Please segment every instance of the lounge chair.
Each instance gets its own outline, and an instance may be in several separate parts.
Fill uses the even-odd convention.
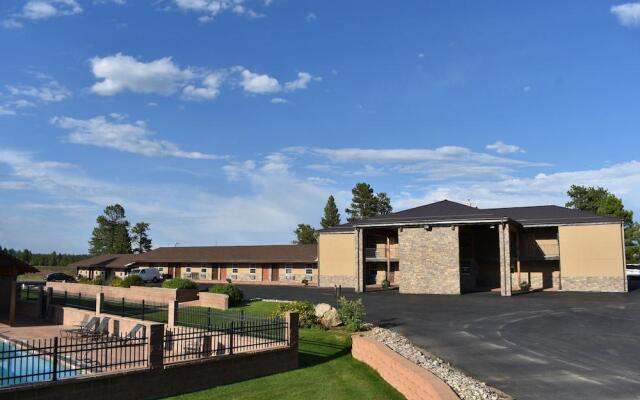
[[[111,319],[108,317],[104,317],[100,322],[100,323],[96,329],[92,332],[87,332],[86,336],[92,339],[97,339],[101,338],[108,337],[109,332],[109,323]]]
[[[111,339],[116,340],[124,341],[124,342],[137,338],[138,333],[142,330],[144,333],[145,327],[145,326],[141,324],[137,324],[124,336],[120,336],[116,334],[110,336]]]
[[[60,332],[61,337],[70,337],[81,336],[96,329],[98,325],[99,321],[99,317],[92,317],[87,320],[83,323],[77,328],[62,330]]]

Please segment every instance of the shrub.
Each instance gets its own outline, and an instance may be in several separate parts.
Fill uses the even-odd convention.
[[[92,280],[89,278],[85,277],[81,277],[78,279],[78,283],[81,284],[92,284]]]
[[[102,285],[104,284],[104,280],[100,277],[97,277],[93,279],[88,278],[84,277],[81,277],[78,281],[78,283],[90,285]]]
[[[299,326],[307,328],[311,327],[317,323],[317,319],[315,313],[315,309],[314,304],[309,301],[301,301],[287,302],[279,303],[276,309],[273,313],[273,316],[284,317],[285,313],[289,311],[296,311],[299,315]]]
[[[175,278],[164,281],[162,285],[163,288],[180,289],[193,289],[198,290],[198,285],[193,281],[188,279],[180,278]]]
[[[365,312],[364,306],[361,299],[353,300],[349,300],[342,296],[338,301],[338,310],[340,318],[348,330],[354,332],[359,331],[362,329]]]
[[[112,277],[107,283],[108,286],[117,287],[123,287],[123,279],[119,277]]]
[[[242,303],[244,296],[243,292],[236,286],[229,282],[227,284],[219,285],[215,285],[209,288],[209,292],[212,293],[225,294],[229,296],[229,304],[231,307],[236,306]]]
[[[385,289],[390,287],[390,283],[387,279],[383,280],[381,285],[383,289],[384,287]]]
[[[522,281],[519,286],[522,291],[528,291],[530,290],[531,286],[530,282],[526,281]]]
[[[306,286],[308,286],[309,282],[307,279],[302,279],[301,283]]]
[[[144,280],[138,275],[129,275],[122,280],[121,287],[128,288],[134,286],[144,286],[145,284]]]

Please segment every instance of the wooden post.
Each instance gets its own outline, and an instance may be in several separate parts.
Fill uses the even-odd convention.
[[[521,279],[521,275],[520,246],[520,235],[519,230],[516,230],[516,262],[517,270],[518,284],[518,288],[519,288],[522,281]]]
[[[386,241],[386,255],[387,260],[386,273],[385,280],[390,283],[389,280],[390,274],[391,262],[390,257],[391,259],[390,252],[390,239],[388,235],[387,234]]]

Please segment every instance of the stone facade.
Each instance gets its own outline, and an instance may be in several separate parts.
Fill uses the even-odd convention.
[[[510,226],[507,224],[498,227],[499,231],[499,246],[500,250],[499,254],[500,260],[500,271],[501,293],[502,296],[511,296],[512,292],[511,267],[512,263],[511,256],[511,241]]]
[[[429,230],[422,228],[403,228],[399,233],[400,270],[399,289],[401,293],[430,294],[460,294],[459,234],[457,227],[446,226],[444,227],[433,227]]]
[[[626,292],[625,282],[626,278],[616,277],[572,277],[562,276],[561,279],[562,290],[567,291],[581,291],[604,292]]]
[[[330,287],[339,286],[351,288],[355,288],[357,285],[356,278],[353,276],[324,275],[323,275],[320,275],[319,280],[319,287]]]

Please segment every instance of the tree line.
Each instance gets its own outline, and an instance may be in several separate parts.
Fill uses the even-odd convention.
[[[86,254],[72,254],[52,252],[50,253],[32,253],[29,249],[18,250],[0,247],[0,251],[10,255],[28,264],[36,266],[65,266],[74,262],[79,261],[88,257]]]
[[[585,211],[589,211],[599,215],[616,217],[623,220],[626,257],[628,263],[640,263],[640,223],[633,221],[633,211],[626,209],[621,199],[603,187],[591,187],[576,185],[572,185],[567,192],[569,200],[565,205],[566,207]],[[352,201],[350,207],[344,210],[348,216],[347,221],[352,223],[362,219],[391,213],[393,209],[389,198],[385,192],[375,193],[373,188],[368,183],[357,183],[352,190]],[[324,208],[324,212],[320,222],[322,228],[334,227],[341,224],[341,217],[333,195],[330,195]],[[318,236],[315,228],[308,224],[299,224],[294,232],[296,236],[295,244],[317,244]]]
[[[352,200],[349,208],[345,208],[345,212],[348,216],[346,222],[353,223],[365,218],[390,214],[393,210],[390,199],[385,192],[380,192],[376,193],[369,183],[361,182],[356,184],[352,190]],[[341,216],[333,195],[330,195],[324,208],[324,213],[319,224],[325,229],[331,227],[336,226],[341,224]],[[318,235],[316,229],[309,224],[298,224],[297,228],[294,232],[297,237],[293,244],[313,244],[317,243]]]

